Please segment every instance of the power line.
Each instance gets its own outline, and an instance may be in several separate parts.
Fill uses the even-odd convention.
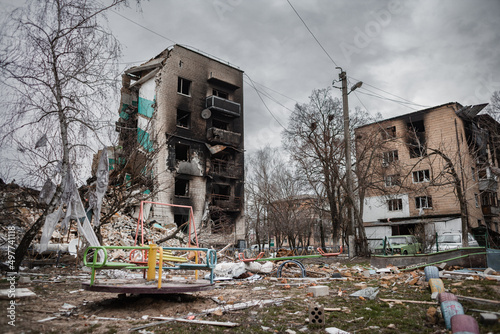
[[[259,92],[272,101],[291,112],[295,111],[291,109],[286,106],[279,101],[278,100],[268,93],[264,91],[260,90],[258,90]],[[251,86],[253,85],[249,82],[245,80],[244,81],[244,82]],[[259,83],[255,82],[253,82],[257,84]]]
[[[409,106],[408,104],[413,104],[411,103],[405,102],[387,98],[380,95],[373,94],[364,92],[363,91],[359,91],[360,94],[363,94],[369,96],[375,97],[380,99],[389,101],[397,103],[403,106],[412,110],[418,110],[414,108]]]
[[[271,111],[265,102],[260,94],[260,93],[253,82],[253,81],[248,74],[245,73],[245,74],[251,82],[252,87],[254,88],[258,95],[260,99],[264,105],[267,110],[280,126],[285,130],[287,130],[286,129],[277,118]]]
[[[112,12],[121,17],[133,23],[138,26],[142,27],[143,29],[147,30],[152,33],[167,40],[172,42],[172,43],[176,44],[177,43],[173,40],[154,31],[132,20],[122,15],[114,10],[111,10]]]
[[[305,22],[297,11],[290,2],[291,1],[287,0],[288,3],[302,22],[306,28],[307,29],[318,44],[328,57],[333,63],[337,68],[338,66],[331,56],[329,54],[316,37],[313,33],[309,28]]]
[[[364,85],[371,87],[387,94],[402,100],[412,104],[416,106],[425,107],[423,108],[428,108],[429,106],[422,105],[415,103],[410,100],[404,98],[388,92],[365,82],[363,82],[363,86]],[[357,81],[361,81],[360,80],[353,77],[350,77],[353,79]],[[364,87],[364,89],[369,90]]]

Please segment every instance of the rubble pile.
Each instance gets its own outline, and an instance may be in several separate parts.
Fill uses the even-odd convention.
[[[110,223],[102,225],[101,230],[104,245],[113,246],[131,246],[135,245],[135,240],[137,228],[137,219],[121,213],[116,213]],[[144,224],[144,243],[155,242],[173,233],[177,228],[165,228],[154,222],[150,223],[146,222]],[[160,245],[164,247],[180,247],[184,245],[176,238],[165,241]],[[140,227],[137,238],[139,244],[141,239],[141,234]]]
[[[0,220],[3,224],[0,224],[0,261],[4,261],[7,254],[8,229],[14,227],[14,233],[10,233],[14,238],[14,244],[17,245],[26,231],[41,215],[42,209],[38,201],[38,191],[20,186],[12,183],[7,185],[0,178]]]

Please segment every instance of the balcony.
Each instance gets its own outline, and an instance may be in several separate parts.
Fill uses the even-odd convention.
[[[479,181],[479,190],[482,192],[488,191],[493,192],[497,192],[498,186],[498,182],[495,177],[491,176],[492,177],[481,178]]]
[[[237,164],[233,161],[229,161],[218,159],[210,159],[210,165],[209,174],[214,175],[221,176],[229,178],[237,178],[235,179],[241,178],[243,171],[242,165]]]
[[[485,217],[495,217],[500,215],[500,209],[499,207],[491,206],[482,206],[482,212]]]
[[[241,134],[221,129],[212,127],[207,130],[207,140],[212,143],[216,143],[221,144],[232,146],[239,146],[241,139]]]
[[[237,211],[241,210],[241,198],[237,197],[231,198],[232,197],[228,195],[216,194],[212,194],[211,197],[211,204],[220,208],[227,211]]]
[[[215,96],[208,96],[206,99],[206,108],[212,111],[217,111],[222,113],[228,116],[235,117],[241,117],[241,108],[240,104],[232,101]]]

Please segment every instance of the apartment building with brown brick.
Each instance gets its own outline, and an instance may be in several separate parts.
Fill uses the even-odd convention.
[[[157,151],[150,163],[154,187],[162,189],[154,194],[154,202],[192,206],[201,244],[208,246],[224,246],[230,242],[237,243],[244,239],[244,216],[243,211],[244,187],[243,86],[243,70],[206,54],[181,45],[174,45],[142,65],[126,69],[123,79],[120,118],[117,124],[124,160],[132,146],[126,144],[132,138],[146,158],[149,152]],[[150,217],[166,226],[179,226],[189,220],[189,211],[179,207],[172,208],[153,205]]]
[[[359,150],[370,144],[376,152],[371,173],[372,180],[363,200],[363,217],[368,239],[378,239],[392,235],[416,233],[418,227],[423,227],[427,235],[449,231],[461,231],[461,212],[457,192],[457,184],[453,174],[458,178],[461,190],[465,196],[467,223],[470,230],[481,225],[497,232],[499,228],[498,179],[498,169],[500,162],[499,148],[487,126],[499,126],[489,115],[477,115],[487,104],[465,107],[458,103],[452,102],[359,127],[355,131]],[[363,138],[373,138],[367,143],[363,143]]]

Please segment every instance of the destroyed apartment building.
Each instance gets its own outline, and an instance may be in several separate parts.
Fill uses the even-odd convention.
[[[119,133],[119,146],[115,150],[114,164],[125,164],[135,151],[134,159],[143,160],[141,166],[127,172],[139,174],[153,186],[151,201],[192,207],[200,242],[206,246],[224,246],[230,243],[241,246],[244,241],[244,149],[243,126],[243,71],[232,65],[181,45],[173,45],[146,63],[126,70],[122,80],[120,116],[115,128]],[[180,226],[189,220],[189,208],[152,205],[149,220],[154,220],[167,227]],[[131,180],[139,179],[130,175]]]
[[[367,142],[374,147],[377,142],[377,161],[372,169],[372,184],[381,185],[369,190],[364,200],[363,218],[368,238],[374,240],[393,235],[414,234],[419,225],[424,226],[426,235],[431,236],[436,233],[461,231],[462,227],[460,204],[457,196],[456,183],[451,176],[452,171],[456,171],[466,203],[466,218],[469,232],[474,233],[488,228],[490,234],[499,232],[500,214],[498,199],[499,191],[498,183],[500,160],[500,154],[497,136],[500,124],[486,114],[478,114],[485,108],[486,104],[465,107],[453,101],[442,105],[395,117],[359,127],[355,131],[359,151],[362,147],[364,138],[372,138]]]

